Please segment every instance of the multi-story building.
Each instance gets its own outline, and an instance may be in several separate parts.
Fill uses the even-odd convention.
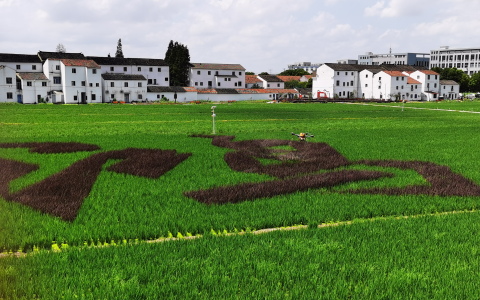
[[[110,102],[114,100],[123,101],[127,103],[134,102],[141,102],[145,100],[147,96],[147,80],[144,75],[136,74],[118,74],[107,73],[101,74],[102,82],[102,92],[105,96],[104,98],[104,102]]]
[[[261,80],[261,82],[260,86],[266,89],[284,89],[285,87],[285,82],[281,79],[278,77],[274,75],[258,75],[257,78]]]
[[[460,87],[459,84],[452,80],[440,80],[440,97],[443,97],[443,99],[457,99],[459,95],[459,91]]]
[[[462,70],[465,74],[470,75],[480,72],[480,47],[468,48],[451,48],[448,46],[443,46],[435,50],[431,50],[431,62],[430,67],[451,68],[456,68]]]
[[[352,59],[340,59],[342,60],[337,60],[337,63],[340,64],[358,64],[358,60]]]
[[[202,63],[192,63],[190,74],[190,86],[197,88],[245,88],[245,68],[239,64],[224,64]]]
[[[49,80],[43,73],[37,72],[16,72],[17,80],[17,87],[19,90],[18,98],[18,102],[27,104],[39,103],[43,100],[47,99],[48,95],[48,84]]]
[[[310,62],[295,62],[294,64],[288,65],[288,69],[291,70],[302,69],[305,71],[309,72],[310,74],[317,70],[322,64],[323,63],[313,63],[313,64]]]
[[[109,73],[131,75],[143,75],[147,80],[147,85],[169,86],[170,84],[169,66],[163,59],[131,58],[101,57],[88,56],[87,58],[94,61],[101,66],[101,74]]]
[[[416,66],[429,67],[430,61],[430,54],[426,53],[397,53],[379,54],[375,54],[371,52],[368,52],[363,55],[358,55],[358,65],[381,65],[385,64],[390,65],[405,65]]]

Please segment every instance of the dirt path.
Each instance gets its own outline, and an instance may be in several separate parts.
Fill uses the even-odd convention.
[[[378,217],[362,219],[355,219],[355,221],[347,221],[324,223],[318,225],[318,228],[327,228],[348,225],[353,225],[356,223],[370,222],[395,219],[398,220],[412,218],[457,214],[466,213],[473,213],[478,212],[475,210],[467,210],[463,211],[458,211],[446,212],[431,214],[423,214],[408,216],[396,216]],[[223,236],[244,235],[248,233],[253,234],[264,234],[276,231],[285,230],[289,231],[292,230],[304,230],[309,227],[306,225],[296,225],[296,226],[268,228],[248,232],[228,233],[217,233],[218,236]],[[156,240],[147,240],[139,241],[139,243],[157,243],[174,241],[179,240],[194,240],[204,237],[201,235],[197,235],[195,236],[189,236],[181,238],[176,237],[155,239]],[[13,256],[19,258],[25,257],[31,254],[35,254],[35,252],[24,253],[22,252],[11,252],[9,253],[0,253],[0,259]],[[88,248],[93,247],[100,248],[113,246],[111,245],[104,245],[100,246],[95,246],[79,247],[69,246],[69,248]],[[55,253],[60,251],[49,250],[45,251]]]

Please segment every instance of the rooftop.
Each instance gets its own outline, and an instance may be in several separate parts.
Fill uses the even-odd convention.
[[[52,52],[38,51],[38,56],[42,62],[46,61],[48,59],[75,59],[86,60],[85,56],[81,53],[68,53],[56,52]]]
[[[452,80],[440,80],[440,85],[459,85],[458,83]]]
[[[258,77],[259,77],[267,82],[283,82],[280,78],[274,75],[258,75]]]
[[[129,66],[127,65],[134,66],[155,66],[159,67],[164,66],[168,66],[168,64],[162,59],[140,58],[126,58],[106,57],[102,57],[88,56],[87,58],[94,61],[100,65],[116,65]]]
[[[37,72],[18,72],[16,76],[23,80],[48,80],[48,79],[43,73]]]
[[[255,75],[245,75],[245,80],[246,84],[253,84],[263,82]]]
[[[8,62],[29,63],[41,63],[41,61],[38,55],[20,54],[16,54],[0,53],[0,63],[4,62]]]
[[[151,86],[147,86],[147,92],[159,93],[172,92],[182,93],[186,92],[185,88],[178,86],[155,86],[149,85]]]
[[[66,66],[74,66],[91,68],[100,69],[100,67],[97,63],[92,60],[88,60],[72,59],[61,59],[60,61]]]
[[[293,81],[291,80],[298,81],[301,79],[301,76],[278,76],[278,75],[276,76],[284,82]]]
[[[193,66],[192,69],[199,69],[218,70],[232,70],[245,71],[246,69],[242,66],[239,64],[226,64],[206,63],[192,63]]]
[[[408,77],[407,80],[407,84],[420,84],[422,83],[418,81],[411,77]]]

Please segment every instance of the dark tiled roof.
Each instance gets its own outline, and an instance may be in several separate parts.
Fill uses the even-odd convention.
[[[43,73],[37,72],[18,72],[16,76],[23,80],[48,80],[48,79]]]
[[[49,52],[39,51],[38,53],[38,57],[40,58],[42,62],[46,61],[48,59],[76,59],[85,60],[85,56],[81,53],[69,53],[53,52]]]
[[[458,83],[452,80],[440,80],[440,85],[459,85]]]
[[[259,75],[257,76],[263,79],[268,82],[284,82],[281,79],[274,75]]]
[[[127,65],[136,66],[159,66],[157,67],[165,66],[169,65],[162,59],[139,58],[127,58],[105,57],[101,57],[87,56],[87,60],[88,59],[94,60],[97,64],[102,65],[116,65],[129,66]]]
[[[101,75],[104,80],[142,80],[146,81],[147,79],[142,75],[121,74],[106,73]]]
[[[303,95],[307,95],[308,93],[312,93],[312,89],[310,88],[311,89],[307,88],[297,88],[294,90],[299,91],[297,92]]]
[[[183,93],[187,91],[182,87],[178,86],[147,86],[147,92],[157,93],[168,92],[177,92]]]
[[[97,63],[92,60],[88,60],[70,59],[61,59],[62,63],[66,66],[74,66],[83,67],[100,69],[100,67]]]
[[[39,59],[38,55],[18,54],[14,54],[0,53],[0,63],[4,62],[8,62],[29,63],[41,63],[40,59]]]
[[[237,90],[232,88],[217,88],[215,89],[217,93],[218,94],[239,94]]]
[[[221,77],[224,78],[222,77],[233,78],[238,78],[238,76],[234,75],[214,75],[217,77]]]
[[[245,71],[246,69],[242,66],[239,64],[224,64],[204,63],[192,63],[193,66],[192,69],[200,69],[219,70],[232,70]]]

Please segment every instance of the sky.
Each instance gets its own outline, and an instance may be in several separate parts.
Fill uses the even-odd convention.
[[[0,0],[0,53],[35,54],[39,51],[54,51],[59,43],[63,44],[69,52],[79,52],[91,56],[115,55],[118,39],[122,38],[124,57],[164,58],[170,39],[188,46],[192,63],[223,63],[240,64],[249,71],[279,73],[295,62],[307,62],[318,63],[335,62],[339,59],[356,59],[365,52],[388,53],[390,48],[395,52],[412,52],[427,53],[442,46],[459,47],[480,47],[480,0],[239,0],[47,0]]]

